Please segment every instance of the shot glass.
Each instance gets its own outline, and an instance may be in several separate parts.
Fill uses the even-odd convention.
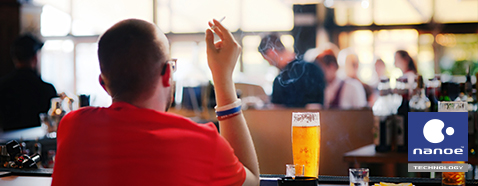
[[[295,178],[297,176],[304,176],[304,165],[294,164],[286,164],[286,177],[290,177]]]
[[[356,169],[349,169],[349,172],[350,186],[368,186],[369,184],[369,169],[367,168],[360,168]]]

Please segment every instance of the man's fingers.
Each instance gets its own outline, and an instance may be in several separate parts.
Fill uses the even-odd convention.
[[[220,42],[216,42],[215,45],[216,49],[221,49],[223,44],[222,45],[222,41],[218,41]]]
[[[219,30],[219,28],[213,24],[213,23],[209,21],[208,23],[212,30],[218,35],[221,40],[222,40],[224,39],[223,34],[221,30]]]
[[[207,29],[206,32],[206,42],[208,50],[211,50],[216,51],[216,48],[214,42],[214,37],[213,33],[211,29]]]
[[[222,32],[223,38],[220,39],[224,40],[228,40],[233,41],[234,39],[232,35],[222,24],[222,23],[215,19],[213,19],[213,22],[216,27]]]

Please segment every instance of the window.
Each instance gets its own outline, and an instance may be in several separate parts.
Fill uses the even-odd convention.
[[[207,65],[205,43],[203,34],[208,26],[207,22],[213,18],[220,19],[225,16],[226,18],[223,22],[235,35],[238,40],[242,40],[244,48],[243,55],[234,72],[234,78],[238,81],[250,81],[257,84],[261,84],[272,91],[271,85],[267,85],[263,82],[272,82],[278,70],[268,64],[256,50],[261,38],[254,32],[271,31],[290,31],[293,27],[292,3],[279,0],[243,0],[148,0],[130,1],[124,0],[116,1],[74,0],[64,1],[42,0],[34,0],[35,3],[44,4],[41,24],[42,34],[47,42],[42,53],[42,61],[41,66],[43,78],[56,86],[59,92],[65,92],[69,95],[91,94],[91,104],[97,106],[108,106],[111,102],[109,97],[98,83],[98,76],[100,72],[96,52],[97,48],[96,41],[101,34],[118,21],[128,18],[138,18],[157,23],[163,32],[167,33],[170,40],[172,57],[178,58],[178,71],[173,75],[179,86],[195,86],[211,81],[211,74]],[[292,51],[293,41],[292,36],[288,35],[282,38],[286,46]],[[245,70],[241,73],[241,64]],[[65,39],[58,40],[58,36]],[[251,35],[249,39],[247,35]]]
[[[472,75],[478,72],[478,66],[477,68],[478,58],[478,53],[475,51],[478,51],[478,34],[439,34],[434,38],[438,44],[440,49],[444,51],[442,56],[440,56],[440,63],[439,61],[441,71],[442,71],[448,74],[457,75],[465,75],[467,67],[471,65],[472,69]]]
[[[379,0],[373,1],[374,5],[374,22],[379,25],[394,24],[416,24],[425,23],[429,21],[431,17],[433,11],[432,4],[432,0],[391,0],[393,1],[385,0],[387,1]]]
[[[263,0],[259,1],[253,0],[243,0],[241,15],[242,16],[241,25],[241,29],[245,31],[290,31],[293,27],[293,16],[292,5],[283,3],[283,1],[279,0]]]
[[[71,30],[71,16],[68,14],[54,7],[49,5],[45,5],[43,8],[41,16],[41,34],[44,36],[65,36],[69,34]]]
[[[194,0],[175,0],[173,1],[169,1],[170,9],[170,24],[171,32],[175,33],[204,32],[208,27],[207,22],[213,18],[220,19],[225,16],[227,18],[224,22],[225,26],[229,28],[231,31],[235,31],[239,28],[240,20],[240,0],[200,0],[202,1]]]
[[[52,83],[55,87],[58,93],[63,92],[67,93],[67,95],[75,95],[74,67],[73,54],[74,44],[72,40],[67,39],[65,40],[47,40],[44,45],[42,49],[41,60],[41,72],[43,80],[47,82]]]
[[[134,1],[124,0],[103,0],[99,1],[95,0],[71,0],[72,4],[72,35],[99,35],[101,34],[118,21],[128,18],[138,18],[153,22],[153,0],[138,0]]]
[[[337,25],[341,26],[350,25],[369,25],[373,22],[378,25],[384,25],[417,24],[428,23],[434,15],[434,21],[441,23],[476,22],[478,21],[478,1],[472,0],[373,0],[351,1],[328,0],[324,3],[327,7],[327,2],[332,2],[334,3],[330,6],[335,9],[335,18]]]
[[[435,17],[436,21],[445,23],[460,22],[478,22],[478,1],[474,0],[435,0]]]
[[[345,1],[343,2],[337,2],[334,4],[336,23],[341,26],[349,25],[371,25],[373,20],[372,19],[372,9],[369,5],[369,1],[363,1],[367,3],[362,4],[360,1],[353,2]]]
[[[109,96],[99,83],[99,78],[100,72],[99,63],[97,55],[97,43],[86,43],[80,43],[76,45],[76,83],[76,94],[80,95],[83,94],[90,95],[90,104],[96,106],[107,106],[111,104],[111,100]]]

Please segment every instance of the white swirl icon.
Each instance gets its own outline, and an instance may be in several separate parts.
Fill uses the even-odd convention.
[[[444,140],[444,136],[442,132],[441,132],[444,127],[444,122],[438,119],[432,119],[427,122],[424,127],[423,130],[424,137],[431,143],[439,143],[443,141]],[[446,131],[448,135],[452,135],[454,134],[454,130],[452,127],[448,127]]]

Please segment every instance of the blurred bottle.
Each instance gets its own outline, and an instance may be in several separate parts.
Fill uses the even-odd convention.
[[[8,161],[10,160],[10,156],[7,151],[7,147],[5,145],[1,145],[0,148],[0,167],[8,167]]]
[[[395,125],[395,136],[397,140],[397,151],[400,152],[407,152],[408,148],[408,113],[410,109],[409,106],[409,95],[410,85],[407,78],[402,77],[396,80],[402,84],[401,91],[398,91],[401,93],[402,99],[401,105],[398,108],[397,116],[396,116],[394,121]]]
[[[62,106],[62,101],[64,101],[60,98],[52,98],[51,101],[51,107],[49,111],[48,112],[48,117],[50,121],[50,126],[48,126],[48,131],[49,133],[56,132],[57,130],[58,125],[60,121],[66,113]]]
[[[475,75],[476,79],[477,77],[477,81],[475,84],[475,89],[472,90],[472,99],[473,101],[471,103],[472,105],[471,109],[473,114],[473,118],[472,127],[470,127],[470,122],[469,125],[469,132],[471,128],[473,131],[473,136],[469,136],[469,142],[468,140],[469,146],[472,145],[475,147],[472,149],[470,149],[469,154],[476,157],[478,154],[476,151],[478,150],[478,71]],[[478,177],[478,173],[474,175],[476,176],[474,177]],[[469,108],[469,115],[470,113],[470,105]],[[478,167],[476,170],[478,171]]]
[[[56,151],[54,150],[49,150],[47,155],[46,164],[45,163],[44,168],[53,168],[55,163],[55,161]]]
[[[439,101],[451,101],[450,97],[449,96],[448,90],[450,83],[442,83],[441,86],[441,92],[439,97]]]
[[[389,101],[391,93],[389,79],[381,79],[378,85],[379,92],[379,96],[372,108],[374,116],[374,129],[373,127],[374,134],[374,138],[375,150],[378,152],[387,152],[391,150],[392,132],[393,127],[391,117],[392,114]]]
[[[41,143],[40,143],[38,138],[36,138],[33,148],[33,154],[37,153],[40,154],[42,153],[42,147]]]
[[[79,105],[80,109],[82,107],[90,106],[90,95],[81,94],[80,96],[79,94]]]
[[[436,77],[434,78],[429,79],[427,86],[426,93],[427,96],[430,101],[430,112],[437,112],[438,108],[438,99],[437,90],[439,87],[439,81]]]
[[[63,92],[59,94],[59,96],[61,100],[60,105],[62,109],[63,110],[67,113],[69,113],[69,112],[74,110],[73,105],[74,99],[67,96],[66,93]]]
[[[424,78],[420,75],[419,75],[417,81],[417,88],[415,89],[414,94],[410,100],[409,104],[410,108],[410,112],[430,112],[431,103],[429,99],[426,97],[423,79]]]
[[[468,109],[468,145],[469,151],[468,149],[469,155],[470,157],[476,156],[477,144],[476,140],[477,132],[477,120],[476,122],[477,115],[476,110],[477,112],[477,105],[476,96],[473,95],[473,85],[471,81],[471,70],[469,66],[467,70],[466,81],[464,85],[464,88],[466,96],[466,101],[468,106],[467,111]]]
[[[27,147],[27,145],[25,141],[24,143],[22,136],[19,141],[20,141],[20,145],[22,150],[21,151],[22,154],[29,154],[30,152],[30,151]]]

